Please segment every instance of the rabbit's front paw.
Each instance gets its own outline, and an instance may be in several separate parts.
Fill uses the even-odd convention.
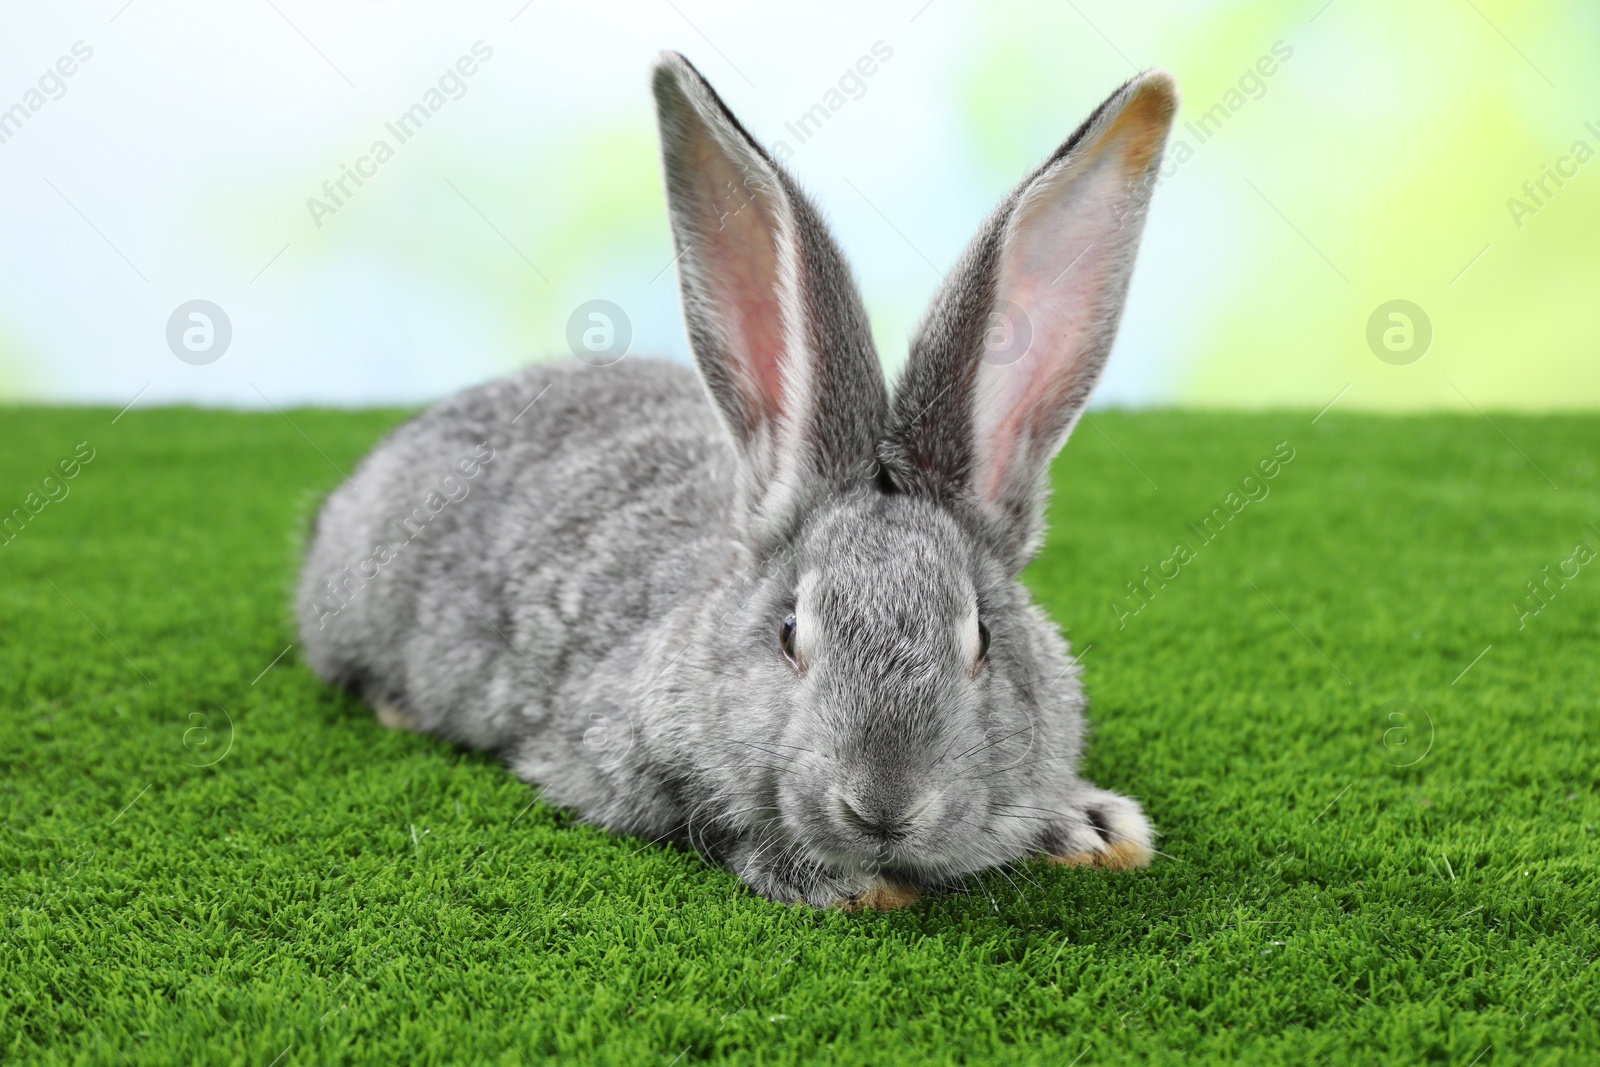
[[[880,880],[861,891],[833,902],[832,907],[847,911],[889,911],[918,902],[921,891],[914,885],[884,881]]]
[[[392,704],[378,702],[373,705],[377,718],[381,725],[389,729],[420,732],[420,722],[414,715]]]
[[[758,848],[748,843],[735,849],[728,859],[728,866],[756,892],[767,899],[779,903],[804,904],[817,909],[834,908],[849,911],[886,911],[914,903],[921,895],[917,887],[862,872],[846,872],[811,861],[800,859],[787,852],[773,853],[771,848]]]
[[[1047,859],[1052,864],[1101,867],[1113,870],[1124,870],[1148,865],[1154,854],[1153,841],[1154,831],[1137,802],[1119,795],[1097,790],[1081,805],[1082,817],[1056,829],[1047,844]]]

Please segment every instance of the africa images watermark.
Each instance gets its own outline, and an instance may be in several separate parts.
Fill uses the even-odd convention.
[[[357,158],[353,164],[341,164],[339,175],[323,182],[322,197],[308,197],[306,204],[312,220],[318,229],[322,228],[324,218],[337,213],[368,180],[376,176],[380,167],[394,157],[397,146],[407,143],[438,112],[451,100],[459,100],[467,94],[467,80],[477,73],[482,63],[488,63],[495,51],[481,39],[471,44],[470,55],[463,54],[423,93],[419,102],[413,104],[394,120],[385,123],[385,128],[395,141],[393,146],[384,138],[375,139],[367,153]]]
[[[631,320],[624,310],[614,302],[602,299],[593,299],[578,305],[569,316],[566,327],[566,337],[569,349],[575,357],[591,366],[602,367],[613,365],[625,356],[630,346],[632,337]]]
[[[66,95],[68,87],[65,79],[70,78],[95,54],[92,47],[80,39],[71,45],[70,54],[60,56],[55,63],[38,77],[35,88],[26,89],[19,101],[0,112],[0,144],[6,144],[21,130],[22,126],[50,100],[59,100]]]
[[[1542,612],[1566,585],[1578,577],[1582,568],[1596,559],[1596,551],[1585,542],[1577,542],[1568,557],[1555,565],[1555,570],[1548,564],[1544,565],[1537,576],[1525,582],[1525,593],[1520,599],[1511,601],[1511,606],[1518,619],[1518,630],[1525,629],[1531,619]]]
[[[1407,768],[1417,764],[1429,754],[1435,739],[1435,728],[1430,714],[1418,704],[1405,700],[1392,700],[1377,708],[1379,735],[1377,741],[1378,754],[1385,765],[1396,768]],[[1426,742],[1419,747],[1416,742],[1421,736],[1421,726],[1426,726]]]
[[[1238,490],[1231,490],[1200,519],[1187,523],[1200,549],[1209,544],[1252,503],[1265,500],[1271,491],[1268,482],[1295,458],[1296,452],[1285,440],[1275,445],[1273,453],[1258,460],[1255,469],[1260,472],[1260,478],[1253,472],[1241,477]],[[1198,558],[1198,550],[1186,541],[1178,541],[1167,558],[1142,568],[1143,577],[1126,583],[1127,601],[1112,599],[1110,606],[1120,630],[1125,629],[1128,619],[1138,614],[1152,603],[1157,593],[1181,574],[1181,569]]]
[[[846,69],[837,80],[835,86],[825,91],[820,100],[798,116],[793,122],[785,122],[784,127],[797,141],[796,147],[781,139],[773,142],[771,148],[774,160],[781,164],[793,156],[797,147],[803,145],[818,133],[827,122],[849,102],[862,100],[868,90],[867,80],[895,55],[893,48],[881,39],[871,44],[870,53],[859,57],[853,66]]]
[[[1579,176],[1580,168],[1596,156],[1596,149],[1586,140],[1579,138],[1574,141],[1567,153],[1556,160],[1553,165],[1549,163],[1541,164],[1541,174],[1524,182],[1520,188],[1524,198],[1508,197],[1506,204],[1512,222],[1518,230],[1523,228],[1527,219],[1538,214],[1565,186],[1567,182]],[[1600,120],[1591,120],[1585,123],[1585,131],[1600,145]]]
[[[466,499],[470,492],[470,483],[495,457],[495,450],[487,440],[478,445],[470,456],[461,460],[407,514],[391,516],[386,523],[395,536],[392,540],[376,542],[368,556],[355,564],[343,566],[335,577],[324,581],[320,598],[308,597],[307,606],[313,613],[321,630],[328,620],[350,605],[361,590],[387,567],[411,541],[422,534],[429,523],[449,505]]]
[[[63,501],[70,493],[68,482],[77,477],[85,466],[95,458],[96,452],[86,440],[77,444],[72,455],[59,460],[53,469],[42,478],[39,489],[28,492],[21,503],[0,517],[0,548],[11,543],[50,503]]]
[[[1149,170],[1133,184],[1115,209],[1120,227],[1126,223],[1130,212],[1149,198],[1138,193],[1151,193],[1176,174],[1183,165],[1195,157],[1197,149],[1216,137],[1228,122],[1251,102],[1263,99],[1269,90],[1269,80],[1280,71],[1294,55],[1294,50],[1286,41],[1279,39],[1236,79],[1236,83],[1225,90],[1219,100],[1200,112],[1197,119],[1186,121],[1180,131],[1174,127],[1161,163],[1158,167]]]
[[[182,303],[174,309],[167,322],[165,334],[169,349],[182,361],[194,366],[203,366],[214,362],[223,356],[230,346],[233,334],[231,320],[220,306],[210,300],[196,299]]]
[[[1407,366],[1420,360],[1429,350],[1433,336],[1433,328],[1430,317],[1416,302],[1402,299],[1393,299],[1380,304],[1370,315],[1365,328],[1365,338],[1370,351],[1380,360],[1392,366]]]
[[[1200,112],[1197,120],[1186,121],[1182,128],[1183,134],[1173,137],[1165,157],[1156,172],[1153,185],[1157,186],[1175,174],[1180,167],[1195,156],[1197,148],[1216,136],[1227,122],[1253,101],[1260,101],[1269,91],[1269,81],[1294,56],[1294,50],[1285,40],[1273,41],[1268,54],[1261,55],[1252,66],[1246,69],[1212,106]]]

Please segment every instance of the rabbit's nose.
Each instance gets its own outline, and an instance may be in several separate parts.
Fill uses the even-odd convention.
[[[883,805],[868,803],[860,799],[840,797],[838,801],[838,810],[840,818],[848,827],[869,836],[887,840],[893,840],[906,835],[911,830],[911,823],[903,806],[896,805],[892,812]]]

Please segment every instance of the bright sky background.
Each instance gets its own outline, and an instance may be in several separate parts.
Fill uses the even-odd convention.
[[[417,4],[108,0],[0,8],[0,400],[229,404],[424,402],[538,359],[567,358],[567,317],[591,298],[615,301],[633,324],[632,352],[686,356],[660,185],[647,67],[664,46],[690,55],[759,139],[789,142],[792,169],[823,207],[857,269],[886,365],[892,369],[939,278],[993,204],[1120,82],[1143,66],[1174,70],[1186,97],[1179,124],[1225,115],[1204,141],[1182,124],[1152,212],[1123,327],[1098,403],[1177,404],[1369,408],[1591,408],[1600,403],[1600,64],[1600,5],[1578,1],[1456,0],[1185,3],[934,0],[762,5],[686,0]],[[217,303],[232,322],[232,344],[216,362],[191,366],[168,350],[167,319],[194,298]],[[1431,346],[1417,361],[1383,362],[1368,345],[1368,319],[1391,299],[1420,306],[1432,327]],[[384,130],[481,41],[493,54],[406,144]],[[804,145],[786,129],[878,43],[892,54]],[[395,153],[319,227],[306,203],[382,137]]]

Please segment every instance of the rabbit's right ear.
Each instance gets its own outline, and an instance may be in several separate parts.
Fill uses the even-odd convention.
[[[886,472],[897,485],[942,501],[975,520],[1010,565],[1020,570],[1037,546],[1043,526],[1048,464],[1071,432],[1103,368],[1118,326],[1146,211],[1157,179],[1165,140],[1177,109],[1176,85],[1170,75],[1157,71],[1137,76],[1111,95],[1057,152],[1019,185],[988,220],[951,273],[912,342],[911,356],[895,393],[892,428],[883,445]]]
[[[817,213],[785,172],[750,137],[694,67],[681,54],[663,53],[653,77],[683,307],[691,346],[703,378],[741,454],[746,518],[768,533],[779,534],[810,506],[876,474],[876,443],[888,418],[886,389],[863,305],[841,254]]]

